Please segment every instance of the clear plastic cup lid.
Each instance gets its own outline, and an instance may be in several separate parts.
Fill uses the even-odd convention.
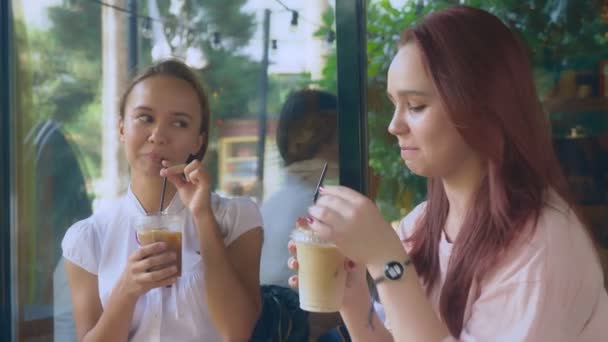
[[[316,244],[318,245],[335,246],[333,242],[329,240],[322,238],[318,236],[310,229],[296,228],[290,235],[291,239],[295,242],[300,242]]]

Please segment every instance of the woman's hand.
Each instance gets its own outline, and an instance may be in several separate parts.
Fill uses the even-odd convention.
[[[157,242],[139,248],[129,256],[126,268],[123,273],[119,282],[122,291],[135,298],[137,298],[151,289],[171,285],[175,283],[178,271],[176,264],[176,255],[168,250],[165,242]]]
[[[366,265],[380,261],[385,263],[383,251],[401,247],[401,242],[393,228],[385,221],[376,205],[370,199],[351,189],[340,186],[327,186],[320,189],[320,196],[315,205],[311,206],[308,211],[312,220],[309,224],[310,228],[320,237],[332,240],[342,252],[346,256],[359,264]]]
[[[361,298],[364,296],[368,296],[369,294],[366,278],[366,271],[365,267],[356,264],[352,261],[347,259],[345,266],[347,271],[346,286],[344,295],[342,308],[353,302],[352,298]],[[288,248],[291,255],[288,261],[288,267],[292,270],[297,272],[299,266],[297,258],[297,251],[296,244],[292,241],[288,241]],[[298,275],[293,275],[288,280],[290,287],[297,289],[298,287]]]
[[[160,170],[160,175],[167,178],[176,188],[181,199],[185,206],[189,208],[191,212],[195,217],[201,214],[205,215],[211,212],[210,196],[211,182],[211,178],[204,168],[202,164],[199,160],[194,160],[187,164],[170,165],[170,162],[163,160],[162,164],[164,168]]]

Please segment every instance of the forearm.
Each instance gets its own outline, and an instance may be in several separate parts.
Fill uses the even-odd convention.
[[[200,244],[205,273],[206,296],[210,315],[213,322],[225,340],[248,340],[257,321],[261,307],[259,298],[254,298],[254,294],[248,292],[242,280],[237,274],[233,266],[229,261],[226,248],[215,219],[207,217],[196,220],[199,227]],[[255,295],[259,296],[259,291]]]
[[[449,335],[447,328],[438,318],[434,312],[430,303],[424,292],[414,267],[410,265],[406,268],[404,276],[398,280],[386,280],[379,284],[377,288],[388,321],[390,326],[393,338],[397,341],[440,341]],[[384,276],[384,265],[391,261],[405,261],[408,257],[399,243],[397,247],[387,247],[378,259],[368,265],[368,269],[373,278]]]
[[[354,296],[344,305],[340,311],[343,320],[347,327],[350,336],[353,341],[393,341],[391,334],[385,327],[376,314],[373,312],[371,325],[369,319],[371,297],[366,287],[358,292],[367,295]]]
[[[126,294],[121,287],[120,281],[113,290],[103,311],[99,319],[93,328],[84,335],[82,342],[105,341],[127,341],[135,306],[137,299]]]

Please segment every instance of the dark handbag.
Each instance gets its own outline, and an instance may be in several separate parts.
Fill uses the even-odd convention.
[[[299,308],[299,297],[297,293],[289,288],[271,285],[263,285],[261,288],[262,304],[263,302],[262,312],[250,341],[255,342],[307,342],[309,335],[308,314],[309,313]]]

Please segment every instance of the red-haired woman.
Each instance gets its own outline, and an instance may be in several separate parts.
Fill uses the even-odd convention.
[[[396,107],[388,131],[397,138],[402,158],[410,170],[428,178],[428,199],[413,210],[401,223],[397,234],[383,219],[374,203],[359,193],[343,187],[325,187],[319,200],[309,210],[310,227],[318,234],[333,239],[344,254],[356,263],[350,273],[341,314],[354,341],[433,341],[457,339],[468,341],[605,341],[608,336],[608,297],[604,288],[602,270],[590,236],[568,200],[562,174],[552,148],[548,118],[543,112],[536,93],[526,50],[514,34],[498,18],[482,10],[458,6],[431,14],[415,27],[404,32],[388,73],[388,95]],[[374,315],[368,323],[369,296],[365,276],[365,269],[374,277],[387,320],[387,330]],[[297,259],[290,259],[290,267],[297,268]],[[297,286],[295,275],[291,286]]]

